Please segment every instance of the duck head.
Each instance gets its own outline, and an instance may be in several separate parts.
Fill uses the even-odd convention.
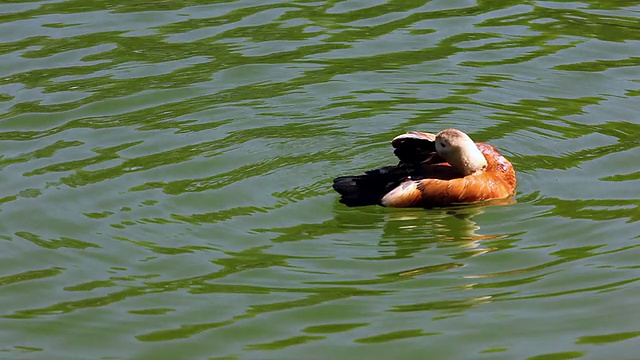
[[[470,175],[483,170],[487,167],[487,161],[472,139],[465,133],[456,129],[445,129],[436,134],[435,141],[435,146],[437,154],[447,161],[452,167],[465,176]]]

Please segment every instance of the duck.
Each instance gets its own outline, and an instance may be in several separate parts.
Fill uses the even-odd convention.
[[[340,202],[348,206],[382,205],[388,207],[442,207],[511,198],[515,193],[517,181],[514,166],[494,146],[481,142],[475,142],[464,132],[450,127],[435,134],[416,131],[411,131],[393,138],[391,143],[399,160],[398,164],[367,171],[361,175],[336,177],[333,181],[333,189],[341,196]]]

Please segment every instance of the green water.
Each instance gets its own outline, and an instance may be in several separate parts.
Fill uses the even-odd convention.
[[[9,1],[0,4],[0,240],[0,359],[578,359],[636,359],[640,357],[640,171],[640,4],[630,1],[230,1],[53,1]],[[437,131],[448,126],[466,130],[475,140],[491,142],[512,160],[519,174],[517,202],[513,205],[433,210],[344,207],[331,188],[331,178],[395,162],[388,140],[407,130]]]

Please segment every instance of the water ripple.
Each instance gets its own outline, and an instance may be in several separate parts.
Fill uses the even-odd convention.
[[[302,358],[331,349],[331,358],[414,358],[428,349],[433,358],[467,358],[476,354],[507,358],[635,358],[629,345],[638,335],[636,316],[639,205],[637,98],[640,94],[638,5],[632,2],[492,1],[354,1],[92,2],[68,0],[0,4],[0,168],[4,176],[0,207],[3,252],[0,312],[6,358],[133,358]],[[432,131],[455,126],[499,147],[518,168],[518,194],[512,201],[443,209],[345,208],[329,186],[332,177],[395,163],[388,140],[409,129]]]

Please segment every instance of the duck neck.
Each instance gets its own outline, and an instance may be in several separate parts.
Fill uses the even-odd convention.
[[[465,148],[460,151],[459,156],[456,156],[454,160],[451,165],[464,175],[470,175],[483,170],[488,166],[487,161],[482,153],[474,143],[473,146],[469,146]]]

